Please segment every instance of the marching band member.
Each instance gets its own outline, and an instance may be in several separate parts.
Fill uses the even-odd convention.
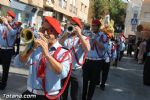
[[[123,56],[124,51],[126,47],[125,44],[125,39],[126,39],[123,33],[120,33],[119,36],[118,40],[119,46],[119,61],[121,61],[121,59]]]
[[[103,67],[103,53],[105,49],[104,42],[106,41],[106,37],[104,33],[100,32],[101,22],[97,19],[96,19],[92,21],[92,29],[93,35],[91,40],[90,38],[91,50],[89,52],[85,62],[83,66],[83,87],[82,100],[92,100],[93,95],[95,90],[96,84],[98,83],[100,74],[100,69],[102,65]]]
[[[100,88],[101,90],[105,90],[105,84],[107,80],[110,67],[110,62],[115,60],[117,56],[116,50],[116,46],[112,41],[111,37],[109,37],[108,44],[107,43],[107,48],[104,54],[104,62],[102,67],[101,68],[100,72],[101,74],[99,75],[102,75],[100,81],[101,79]]]
[[[89,38],[85,36],[84,37],[81,33],[82,26],[80,21],[79,18],[75,17],[72,17],[71,21],[70,22],[71,26],[73,26],[73,31],[69,34],[68,32],[68,35],[65,35],[65,38],[60,39],[60,42],[66,47],[72,51],[72,55],[74,60],[73,61],[73,70],[71,76],[70,81],[68,85],[68,88],[67,88],[62,96],[62,100],[67,100],[68,96],[68,92],[69,86],[70,85],[71,85],[71,91],[70,89],[71,94],[70,92],[71,98],[73,100],[80,100],[81,98],[77,96],[79,96],[81,91],[78,90],[81,89],[82,82],[80,82],[82,77],[82,70],[81,68],[84,62],[86,55],[86,54],[90,49]],[[66,37],[66,41],[65,39]]]
[[[19,54],[20,48],[20,34],[22,30],[22,26],[21,28],[22,23],[20,22],[15,22],[15,27],[13,28],[17,31],[16,35],[17,34],[14,46],[14,53],[15,55]],[[17,46],[17,50],[15,52],[15,43]]]
[[[112,58],[114,59],[115,55],[116,57],[115,52],[115,48],[113,44],[112,46],[112,41],[111,40],[113,35],[111,34],[113,34],[113,30],[115,30],[109,25],[107,26],[103,29],[103,33],[104,33],[106,37],[106,41],[104,42],[103,42],[105,46],[105,48],[103,56],[103,65],[100,70],[100,75],[102,75],[100,79],[100,88],[101,90],[105,90],[105,84],[107,80],[110,67],[110,63]]]
[[[29,49],[28,53],[25,53],[17,55],[13,64],[19,67],[24,66],[28,66],[30,70],[29,71],[29,75],[27,83],[27,91],[24,92],[23,95],[32,94],[36,95],[36,100],[49,100],[47,99],[53,100],[57,100],[57,99],[60,95],[61,84],[61,79],[66,78],[69,72],[70,72],[70,68],[72,61],[71,53],[70,53],[68,49],[66,49],[60,44],[59,43],[57,38],[60,33],[61,35],[61,30],[59,22],[54,18],[48,16],[44,18],[44,23],[43,21],[42,27],[44,27],[45,31],[45,33],[43,29],[43,34],[39,32],[38,34],[41,37],[34,40],[34,44],[32,47],[32,49]],[[31,100],[34,100],[34,98],[31,98]]]
[[[0,83],[0,90],[4,90],[6,88],[7,84],[8,77],[10,64],[11,62],[11,58],[13,54],[13,47],[15,40],[16,36],[16,32],[12,27],[10,24],[12,23],[16,16],[14,12],[10,10],[8,12],[7,10],[7,15],[6,17],[2,17],[0,18],[2,21],[0,25],[0,59],[2,66],[2,71],[3,69],[2,75],[2,79],[1,79],[2,81]]]

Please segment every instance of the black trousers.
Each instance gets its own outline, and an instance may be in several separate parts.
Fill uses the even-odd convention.
[[[103,75],[100,77],[102,78],[101,81],[101,85],[104,86],[105,86],[105,84],[107,80],[110,67],[110,62],[106,62],[108,63],[104,62],[103,66],[101,68],[101,72],[100,70],[101,74],[99,75]]]
[[[15,43],[17,47],[17,48],[16,50],[14,45],[14,49],[13,47],[14,50],[14,55],[15,55],[19,54],[20,46],[20,38],[17,38],[15,42]]]
[[[82,93],[83,91],[82,96],[82,100],[92,100],[93,95],[95,90],[96,85],[99,79],[98,78],[101,65],[101,61],[99,60],[86,60],[86,61],[83,66],[83,89]]]
[[[82,69],[75,69],[77,70],[73,70],[69,81],[68,82],[67,86],[64,92],[61,97],[61,100],[68,100],[68,94],[69,90],[70,92],[71,100],[80,100],[80,95],[82,90],[80,91],[78,91],[82,88],[81,83],[82,85],[82,79],[81,81],[82,77]],[[62,81],[62,85],[63,84],[66,79],[63,79]],[[69,89],[70,87],[70,90]]]
[[[124,51],[120,51],[119,60],[120,62],[122,58],[124,54],[123,55]]]
[[[11,62],[11,58],[13,53],[13,49],[6,49],[8,50],[4,49],[0,49],[0,59],[2,67],[2,71],[3,69],[2,73],[1,86],[2,84],[5,88],[6,87],[8,78],[10,64]]]
[[[128,44],[127,54],[131,56],[132,54],[132,45],[130,44]]]
[[[150,87],[150,56],[147,56],[145,61],[143,73],[143,82],[145,85],[149,85]]]

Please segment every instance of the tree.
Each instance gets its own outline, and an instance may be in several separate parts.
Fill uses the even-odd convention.
[[[110,0],[109,5],[109,12],[111,19],[113,19],[115,22],[115,26],[119,26],[123,28],[124,26],[124,24],[126,13],[125,11],[126,7],[125,3],[121,0]]]
[[[108,0],[95,0],[94,3],[93,7],[94,11],[94,17],[97,18],[104,17],[107,13],[108,15],[109,9],[109,7]]]
[[[123,27],[124,25],[125,15],[126,15],[125,11],[126,7],[125,3],[121,0],[94,0],[93,9],[95,19],[96,18],[104,17],[105,15],[109,14],[111,19],[113,19],[115,23],[115,26],[119,26]]]

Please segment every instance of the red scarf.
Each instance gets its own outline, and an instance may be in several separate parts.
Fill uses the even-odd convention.
[[[40,61],[40,64],[38,70],[37,77],[38,77],[42,79],[42,86],[46,97],[50,100],[56,100],[61,96],[65,89],[70,78],[71,73],[72,69],[72,64],[70,64],[70,70],[67,77],[65,82],[64,85],[59,93],[55,96],[49,96],[47,90],[46,92],[45,76],[46,62],[46,58],[44,57],[42,57]],[[65,52],[61,60],[60,58],[58,61],[57,56],[57,55],[61,49],[61,47],[58,47],[56,51],[54,52],[54,56],[53,56],[57,61],[61,63],[61,62],[65,61],[64,60],[67,56],[69,52],[70,51]]]

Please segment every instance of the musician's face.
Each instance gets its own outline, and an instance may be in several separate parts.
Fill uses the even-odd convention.
[[[7,19],[9,23],[13,22],[14,18],[12,18],[12,17],[8,15],[7,18]]]
[[[72,21],[71,20],[70,24],[75,27],[80,27],[76,24],[78,23],[76,23]]]
[[[50,27],[49,23],[45,20],[42,25],[45,29],[48,29]]]
[[[51,26],[46,22],[44,22],[43,25],[45,29],[45,32],[43,33],[44,37],[48,40],[49,43],[53,43],[57,38],[57,34],[53,27]]]
[[[92,25],[92,31],[99,31],[99,26],[97,25]]]

